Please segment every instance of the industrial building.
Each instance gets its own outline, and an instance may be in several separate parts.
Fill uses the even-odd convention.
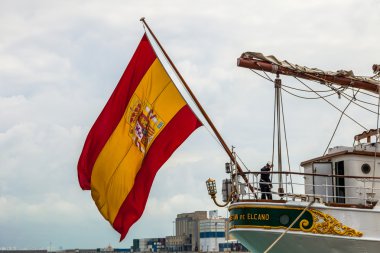
[[[145,238],[143,239],[134,239],[132,248],[133,252],[157,252],[164,251],[166,248],[166,239],[164,238]]]
[[[207,252],[230,251],[240,250],[243,249],[239,243],[235,241],[234,242],[228,241],[232,239],[228,235],[228,219],[218,216],[217,210],[213,210],[208,213],[205,211],[197,211],[190,213],[182,213],[177,215],[175,222],[175,235],[169,236],[162,238],[133,239],[133,252],[158,252],[162,251],[173,252]]]
[[[176,231],[176,236],[181,236],[179,237],[185,236],[186,238],[183,247],[183,251],[198,251],[200,239],[199,234],[199,221],[202,220],[207,219],[207,211],[194,211],[196,212],[178,214],[175,221]]]
[[[219,244],[225,242],[227,238],[226,237],[226,224],[227,220],[224,218],[210,215],[210,218],[199,221],[200,241],[200,251],[203,252],[211,252],[209,251],[215,252],[219,251]]]

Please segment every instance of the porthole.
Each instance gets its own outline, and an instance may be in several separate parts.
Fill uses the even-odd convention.
[[[366,174],[370,173],[371,169],[370,165],[366,163],[361,166],[361,171],[365,174]]]
[[[289,216],[285,214],[283,215],[281,215],[280,218],[280,223],[283,225],[287,225],[289,222]]]

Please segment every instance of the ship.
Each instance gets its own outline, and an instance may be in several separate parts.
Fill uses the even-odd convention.
[[[343,70],[335,71],[327,71],[295,64],[256,52],[245,52],[237,60],[238,66],[249,70],[272,83],[274,88],[273,143],[272,160],[267,162],[265,169],[251,170],[245,166],[233,147],[229,148],[198,100],[144,19],[142,21],[181,83],[230,159],[225,165],[225,171],[229,177],[223,180],[222,189],[223,202],[217,201],[217,189],[215,180],[210,178],[206,182],[208,193],[217,206],[228,208],[229,214],[228,230],[230,235],[234,237],[253,253],[303,253],[332,252],[359,253],[364,252],[371,253],[380,252],[380,206],[379,202],[380,190],[380,153],[378,149],[380,141],[380,65],[375,63],[372,67],[374,74],[370,76],[359,76],[350,71]],[[341,115],[324,153],[314,157],[306,157],[300,164],[304,171],[293,171],[290,166],[282,97],[282,90],[292,94],[291,89],[309,92],[329,103],[334,110],[338,110]],[[353,145],[329,147],[343,117],[347,117],[355,124],[364,130],[353,134]],[[375,115],[376,128],[367,128],[348,114],[347,110],[352,104]],[[345,98],[348,102],[342,110],[326,98],[334,95]],[[304,86],[304,90],[290,86],[281,81],[284,76],[293,78]],[[316,82],[326,89],[316,91],[305,82]],[[287,154],[288,165],[287,171],[283,165],[283,153]],[[277,154],[276,163],[273,167],[275,154]]]
[[[295,253],[343,252],[348,253],[371,252],[380,252],[380,205],[378,201],[380,196],[380,153],[378,149],[379,143],[379,102],[371,103],[359,99],[359,95],[380,101],[380,65],[373,65],[373,76],[355,76],[352,71],[325,71],[320,69],[307,67],[280,60],[273,56],[266,56],[261,53],[245,52],[237,60],[237,65],[250,70],[274,84],[275,93],[273,145],[277,158],[274,168],[267,170],[251,170],[242,167],[234,150],[231,151],[230,159],[225,166],[225,170],[229,177],[224,180],[222,185],[223,203],[216,199],[217,189],[215,181],[211,178],[206,181],[208,192],[217,206],[229,208],[229,233],[253,253],[269,252],[274,253],[290,252]],[[328,101],[326,95],[312,89],[306,82],[315,82],[326,88],[330,93],[348,100],[347,108],[340,109],[332,104],[333,108],[340,111],[341,117],[348,117],[356,124],[362,125],[346,113],[348,105],[358,105],[367,110],[372,110],[377,127],[368,129],[363,126],[363,131],[352,135],[353,146],[343,146],[327,147],[323,154],[313,157],[306,157],[300,164],[304,171],[295,171],[285,168],[283,159],[285,146],[287,147],[286,133],[284,124],[282,100],[282,91],[291,88],[282,82],[282,76],[288,76],[305,85],[306,89],[319,98]],[[276,158],[266,164],[270,168]],[[370,103],[375,109],[366,108]],[[264,175],[272,180],[263,180]],[[301,191],[295,191],[296,185]]]

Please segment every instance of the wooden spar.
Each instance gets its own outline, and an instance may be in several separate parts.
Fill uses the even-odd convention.
[[[237,59],[237,66],[241,67],[269,72],[297,77],[310,80],[321,82],[338,84],[338,85],[357,88],[362,89],[376,93],[378,93],[379,88],[380,87],[372,83],[362,80],[354,80],[343,76],[339,76],[326,74],[308,73],[304,73],[297,70],[274,64],[273,63],[261,60],[248,58],[243,58],[241,57]]]
[[[146,22],[144,17],[140,19],[147,28],[149,32],[152,36],[164,55],[177,75],[180,79],[186,89],[187,90],[199,109],[209,125],[212,129],[219,141],[222,145],[225,151],[236,166],[238,170],[239,174],[244,180],[247,184],[250,190],[254,193],[254,189],[253,187],[249,182],[247,177],[244,173],[240,166],[237,162],[234,156],[224,140],[205,111],[197,99],[176,67],[154,34]]]
[[[367,131],[365,131],[362,133],[355,136],[354,139],[355,141],[360,142],[360,140],[365,138],[367,139],[367,143],[370,143],[371,142],[371,138],[372,136],[376,136],[380,130],[380,129],[371,129]]]

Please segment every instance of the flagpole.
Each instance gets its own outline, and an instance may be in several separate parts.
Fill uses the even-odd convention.
[[[145,17],[143,17],[139,20],[145,25],[164,55],[168,61],[178,77],[179,77],[185,88],[188,92],[191,97],[212,129],[217,138],[232,161],[235,163],[239,173],[243,178],[252,192],[253,193],[254,193],[254,189],[250,183],[249,183],[248,179],[237,162],[233,154],[222,137],[205,111],[184,79],[170,58],[162,46],[153,32],[148,25],[145,20]]]

